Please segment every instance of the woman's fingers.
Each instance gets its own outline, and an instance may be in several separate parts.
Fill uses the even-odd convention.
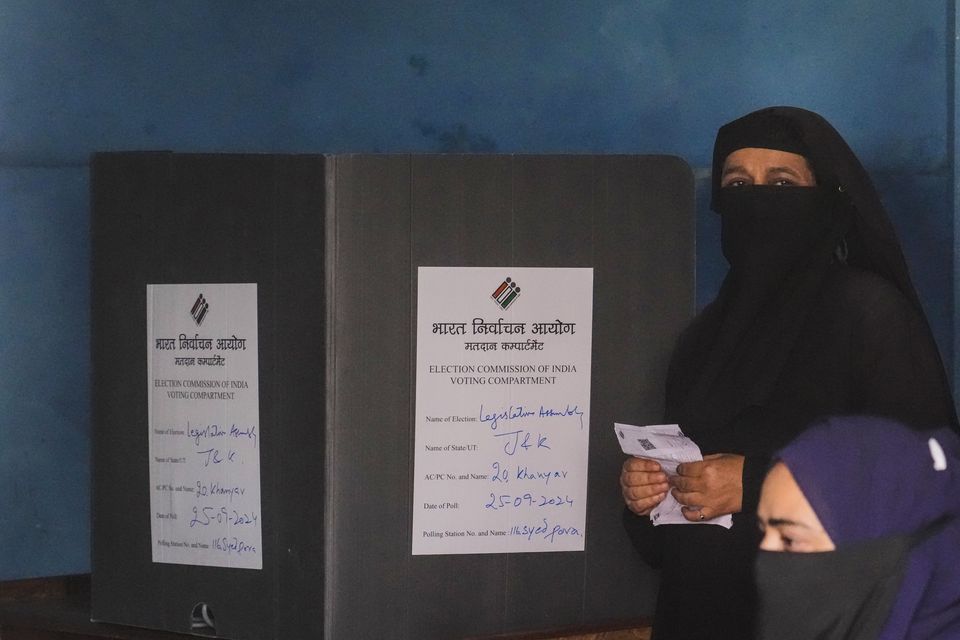
[[[625,472],[621,474],[621,485],[625,487],[635,487],[654,484],[664,484],[668,483],[668,479],[665,473],[659,472],[650,473],[648,472]]]
[[[688,521],[695,522],[706,520],[710,518],[707,514],[707,509],[702,507],[698,508],[688,507],[681,507],[681,512]]]
[[[633,512],[638,515],[648,515],[666,496],[666,492],[657,494],[639,499],[630,499],[624,494],[626,506]]]
[[[705,519],[740,511],[742,500],[742,480],[743,456],[732,454],[707,455],[702,461],[682,464],[678,468],[678,476],[671,479],[672,490],[673,495],[680,503],[689,507],[707,507]],[[688,513],[684,510],[684,515],[690,520],[699,519],[699,513]]]
[[[665,483],[655,483],[636,486],[625,486],[622,488],[625,499],[634,501],[646,499],[656,495],[665,494],[670,490],[669,484]]]
[[[660,464],[653,460],[643,458],[631,457],[625,460],[622,466],[622,471],[626,473],[629,472],[644,472],[653,473],[662,471]]]
[[[704,506],[711,506],[709,496],[702,492],[698,491],[682,492],[675,488],[671,492],[673,496],[681,505],[692,508],[700,508]]]
[[[620,478],[621,489],[626,506],[633,512],[639,515],[646,515],[664,499],[670,489],[666,474],[662,472],[660,465],[654,461],[638,458],[629,458],[624,463]]]

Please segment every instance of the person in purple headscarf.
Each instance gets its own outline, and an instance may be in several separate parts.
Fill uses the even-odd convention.
[[[763,535],[755,566],[760,606],[758,636],[760,640],[822,639],[867,640],[943,640],[960,638],[960,440],[951,429],[920,432],[893,421],[872,417],[829,418],[809,429],[777,454],[763,484],[757,515]]]

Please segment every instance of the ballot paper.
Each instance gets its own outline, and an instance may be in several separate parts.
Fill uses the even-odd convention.
[[[703,459],[700,449],[692,440],[685,436],[677,424],[639,426],[615,423],[615,433],[625,454],[657,461],[670,480],[677,475],[677,466],[681,463],[699,461]],[[669,491],[664,500],[652,510],[649,517],[655,526],[666,524],[712,524],[730,528],[732,524],[732,516],[728,514],[714,518],[700,521],[689,521],[683,515],[680,504]]]

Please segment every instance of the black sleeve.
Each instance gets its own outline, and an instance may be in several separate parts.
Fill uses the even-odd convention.
[[[772,454],[766,455],[745,455],[742,477],[742,500],[741,513],[750,514],[755,514],[759,503],[759,498],[763,481],[769,468]]]
[[[662,565],[662,547],[660,527],[654,527],[648,516],[639,516],[625,507],[622,516],[623,524],[628,536],[636,550],[644,561],[654,569],[660,569]]]
[[[877,286],[870,291],[863,305],[856,333],[852,341],[853,383],[861,413],[893,418],[916,428],[956,426],[956,417],[952,398],[938,350],[924,317],[893,286]]]

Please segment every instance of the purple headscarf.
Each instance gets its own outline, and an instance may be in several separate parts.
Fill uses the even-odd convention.
[[[831,418],[810,428],[775,456],[787,466],[839,551],[850,544],[891,536],[921,534],[943,518],[950,519],[910,551],[907,567],[894,605],[880,638],[960,638],[960,463],[960,438],[948,428],[925,432],[913,431],[894,421],[868,417]]]

